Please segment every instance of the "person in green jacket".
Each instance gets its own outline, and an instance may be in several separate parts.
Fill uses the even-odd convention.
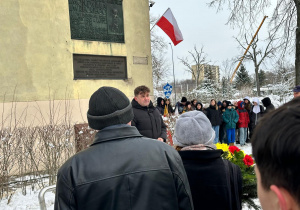
[[[223,119],[226,124],[226,128],[228,143],[230,145],[234,145],[235,139],[235,135],[236,123],[238,122],[239,118],[239,116],[236,111],[233,107],[233,104],[229,103],[229,104],[226,110],[223,115]]]

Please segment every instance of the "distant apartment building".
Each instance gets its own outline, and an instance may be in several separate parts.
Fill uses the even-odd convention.
[[[219,83],[219,66],[210,65],[206,64],[203,64],[199,65],[200,69],[200,73],[198,81],[199,82],[203,81],[205,73],[207,73],[207,71],[211,71],[211,79]],[[195,74],[192,74],[192,80],[196,80],[195,75],[197,75],[197,65],[192,65],[193,72],[195,72]]]

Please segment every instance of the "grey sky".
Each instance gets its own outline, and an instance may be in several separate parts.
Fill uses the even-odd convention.
[[[225,8],[217,13],[216,8],[210,8],[206,5],[208,1],[198,0],[188,0],[184,1],[176,0],[155,0],[155,5],[150,10],[150,14],[154,16],[161,16],[169,6],[177,21],[178,25],[181,30],[184,40],[172,49],[174,49],[174,55],[175,73],[176,79],[191,79],[191,74],[185,71],[183,66],[177,58],[186,57],[189,50],[193,50],[195,43],[199,49],[203,45],[208,58],[208,59],[212,61],[212,64],[221,66],[223,61],[227,59],[230,59],[236,56],[242,56],[243,52],[238,48],[238,44],[233,37],[239,34],[239,29],[233,29],[228,25],[226,24],[229,13]],[[169,45],[167,56],[170,66],[170,76],[167,81],[173,81],[172,72],[172,64],[171,49]],[[152,29],[159,35],[165,38],[165,41],[171,42],[168,36],[157,26]],[[268,25],[266,21],[259,32],[260,38],[266,34],[267,34]],[[254,68],[252,63],[249,63],[245,66],[250,73],[254,73]],[[258,17],[257,23],[261,23],[263,17]],[[268,70],[268,65],[263,68]],[[270,16],[273,14],[264,14]]]

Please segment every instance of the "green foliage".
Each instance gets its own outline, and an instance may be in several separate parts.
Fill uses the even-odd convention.
[[[215,76],[213,70],[211,66],[207,67],[209,68],[205,68],[204,74],[204,78],[200,85],[198,89],[199,94],[201,95],[202,99],[207,98],[207,99],[211,98],[215,98],[218,96],[216,95],[220,90],[219,91],[219,87],[218,83],[215,80]]]
[[[225,151],[222,156],[224,158],[229,160],[240,167],[242,176],[242,192],[243,190],[242,199],[242,203],[257,210],[261,209],[253,201],[253,199],[255,199],[258,197],[257,192],[257,184],[256,175],[254,170],[254,166],[248,166],[243,162],[245,155],[243,151],[234,151],[234,154],[228,151]]]
[[[221,82],[221,88],[220,93],[221,91],[222,98],[232,98],[236,90],[235,89],[231,83],[230,82],[230,78],[227,78],[223,76]]]
[[[261,70],[260,70],[258,74],[259,82],[259,83],[261,86],[265,85],[266,77],[265,71]]]
[[[237,89],[240,89],[244,87],[248,87],[251,86],[251,79],[249,75],[247,70],[246,69],[242,64],[241,66],[237,73],[235,82]]]

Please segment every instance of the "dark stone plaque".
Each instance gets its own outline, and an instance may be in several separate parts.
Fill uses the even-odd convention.
[[[127,79],[127,72],[126,57],[109,56],[91,55],[73,54],[73,58],[74,78],[75,80],[80,79]]]
[[[124,43],[124,28],[123,19],[122,0],[69,0],[70,25],[71,31],[71,39],[111,42]]]

